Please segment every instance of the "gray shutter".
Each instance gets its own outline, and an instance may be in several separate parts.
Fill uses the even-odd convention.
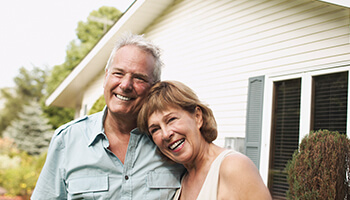
[[[245,150],[246,154],[254,163],[259,170],[260,154],[260,150],[262,127],[262,119],[263,105],[264,83],[264,76],[255,77],[249,78],[248,99],[247,109],[246,124]]]

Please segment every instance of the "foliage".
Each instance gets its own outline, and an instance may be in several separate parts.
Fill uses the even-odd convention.
[[[28,101],[33,100],[39,101],[44,94],[45,83],[47,74],[47,71],[36,67],[33,68],[31,72],[22,67],[20,71],[19,75],[14,78],[14,81],[17,87],[16,88],[16,93],[18,94],[19,98],[23,98]]]
[[[46,153],[44,153],[38,156],[31,156],[27,154],[16,149],[14,145],[10,140],[2,139],[0,137],[0,163],[3,163],[9,160],[15,160],[14,165],[10,165],[6,166],[1,164],[0,177],[0,186],[6,189],[7,192],[6,195],[18,196],[18,195],[29,198],[30,195],[35,186],[35,184],[38,178],[45,161]],[[2,159],[5,158],[5,160]]]
[[[1,96],[5,101],[4,107],[0,113],[0,186],[4,187],[10,195],[29,195],[35,184],[45,160],[46,155],[42,153],[40,156],[32,156],[22,151],[15,147],[13,142],[4,141],[1,137],[5,131],[14,138],[19,148],[24,149],[31,154],[37,154],[47,147],[48,141],[52,134],[48,134],[47,121],[41,113],[43,110],[45,117],[49,118],[49,122],[55,129],[74,118],[74,109],[53,107],[49,107],[44,105],[45,98],[55,90],[58,85],[62,82],[87,54],[112,25],[101,23],[89,18],[91,16],[108,19],[116,22],[121,15],[120,11],[112,7],[101,7],[99,10],[91,12],[87,22],[79,22],[77,29],[76,29],[78,40],[70,43],[67,48],[65,61],[63,64],[54,66],[48,75],[46,70],[42,70],[36,67],[31,71],[21,68],[20,73],[15,79],[16,86],[14,91],[7,89],[1,89]],[[40,113],[30,115],[26,106],[33,107],[32,102],[41,102],[41,111],[38,105],[34,106]],[[33,149],[38,147],[44,147],[39,151]],[[34,130],[34,124],[36,123],[38,129]],[[28,141],[32,141],[30,145]]]
[[[28,105],[23,106],[23,112],[19,114],[19,118],[13,121],[11,125],[4,131],[4,136],[8,137],[13,139],[19,149],[24,151],[31,155],[38,155],[44,151],[46,151],[53,133],[53,131],[50,125],[48,125],[48,120],[43,117],[43,113],[38,102],[33,101]]]
[[[71,108],[62,108],[54,106],[47,106],[42,103],[42,106],[41,106],[44,113],[44,115],[49,121],[48,123],[51,125],[53,129],[56,129],[62,125],[70,121],[74,118],[75,110]]]
[[[287,196],[288,199],[343,199],[350,198],[350,174],[349,170],[350,162],[350,141],[344,134],[340,134],[337,132],[331,132],[327,130],[320,130],[316,132],[312,132],[303,139],[298,150],[293,154],[292,160],[288,162],[287,166],[289,189]]]
[[[101,95],[97,101],[96,99],[96,101],[92,107],[89,111],[88,113],[89,115],[103,110],[104,106],[106,105],[104,97],[104,95]]]
[[[16,98],[15,91],[10,88],[3,88],[5,89],[1,89],[1,95],[5,102],[3,107],[0,113],[0,135],[1,137],[3,132],[11,122],[13,120],[17,118],[18,112],[20,112],[22,109],[23,100],[17,97]]]
[[[0,138],[0,154],[1,156],[2,154],[3,158],[8,159],[4,157],[8,156],[7,157],[10,159],[11,159],[16,155],[20,152],[19,151],[16,146],[12,139],[8,138]],[[1,162],[0,169],[12,166],[12,164],[7,163]],[[3,155],[7,155],[5,156]],[[1,159],[0,161],[2,161]],[[9,166],[7,165],[9,164]]]
[[[117,9],[113,7],[102,6],[98,11],[95,10],[91,12],[87,22],[84,22],[80,21],[76,30],[77,31],[77,35],[79,39],[82,43],[95,43],[106,33],[107,29],[111,27],[111,25],[115,23],[114,22],[118,20],[122,13]],[[107,22],[111,21],[111,23]]]
[[[0,111],[0,136],[2,136],[3,131],[10,125],[12,121],[18,118],[18,114],[22,111],[24,105],[28,104],[29,101],[35,100],[37,101],[43,97],[43,93],[45,86],[45,80],[47,75],[47,71],[39,68],[35,67],[30,71],[22,67],[19,71],[19,75],[14,78],[15,83],[16,85],[14,89],[1,89],[1,95],[5,102],[4,108]]]
[[[111,24],[107,25],[92,20],[90,16],[111,20],[115,22],[118,20],[122,13],[115,8],[111,7],[104,7],[106,6],[100,8],[96,11],[92,11],[89,16],[87,22],[79,22],[76,31],[77,36],[78,40],[71,41],[67,48],[65,61],[63,64],[54,66],[50,74],[47,78],[47,89],[46,87],[47,94],[51,94],[89,52],[103,35],[111,26]],[[51,106],[49,107],[43,106],[45,116],[49,118],[49,122],[53,127],[55,129],[74,118],[74,109],[70,108],[62,108]]]
[[[48,85],[47,90],[48,94],[52,93],[58,86],[81,61],[95,45],[98,41],[103,35],[113,24],[106,24],[99,22],[95,21],[92,17],[102,19],[110,20],[114,22],[118,20],[122,13],[117,9],[113,7],[108,7],[104,6],[96,10],[92,11],[89,16],[87,22],[79,22],[77,27],[76,32],[78,38],[77,42],[76,40],[71,41],[67,49],[65,62],[63,64],[54,66],[52,70],[50,75],[47,80]]]

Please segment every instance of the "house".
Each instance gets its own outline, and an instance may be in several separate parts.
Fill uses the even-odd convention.
[[[96,100],[103,92],[102,84],[105,64],[117,38],[126,31],[144,34],[163,48],[163,58],[166,65],[161,76],[163,80],[179,80],[193,88],[200,98],[212,108],[218,123],[219,135],[216,143],[221,146],[236,144],[235,141],[245,137],[245,152],[255,163],[274,198],[284,198],[288,186],[284,169],[286,163],[302,139],[310,130],[327,129],[336,130],[349,135],[349,107],[350,31],[350,4],[346,1],[332,0],[326,1],[304,0],[170,0],[137,0],[45,102],[49,105],[77,108],[77,117],[86,114]]]

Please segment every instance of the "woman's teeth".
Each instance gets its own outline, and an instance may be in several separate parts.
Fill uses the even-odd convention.
[[[169,146],[169,149],[174,150],[175,149],[182,144],[183,144],[185,140],[183,139],[181,140],[180,140],[176,142]]]

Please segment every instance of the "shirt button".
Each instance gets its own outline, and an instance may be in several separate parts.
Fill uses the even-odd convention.
[[[126,174],[125,176],[125,180],[128,180],[129,178]]]

